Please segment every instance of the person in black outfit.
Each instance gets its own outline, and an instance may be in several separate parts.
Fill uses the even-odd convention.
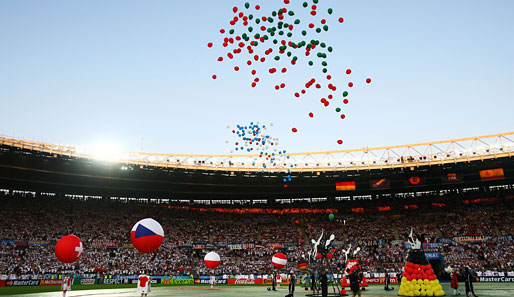
[[[317,289],[316,286],[316,279],[314,271],[312,271],[311,274],[311,289],[313,292]]]
[[[386,270],[385,275],[385,284],[384,289],[387,291],[392,290],[394,289],[389,287],[390,281],[390,276],[388,272]]]
[[[328,295],[328,279],[325,271],[323,270],[319,278],[320,278],[321,289],[322,293],[322,297],[327,297]]]
[[[360,281],[361,279],[358,274],[357,269],[355,269],[348,277],[350,284],[350,288],[352,292],[352,296],[355,297],[357,294],[359,297],[361,296],[360,287]]]
[[[474,281],[476,277],[472,272],[469,267],[468,268],[466,265],[464,274],[465,282],[466,296],[477,297],[477,296],[474,291],[473,285],[473,281]]]
[[[291,271],[289,275],[289,294],[285,296],[287,297],[294,297],[295,285],[295,276],[293,271],[291,269]]]
[[[272,275],[272,290],[275,291],[276,291],[276,273],[273,272]]]

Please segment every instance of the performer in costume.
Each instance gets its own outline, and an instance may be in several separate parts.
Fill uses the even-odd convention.
[[[477,297],[477,296],[474,291],[473,284],[474,281],[476,277],[472,271],[471,271],[470,267],[466,266],[465,269],[464,275],[465,279],[466,295],[467,296],[473,297]]]
[[[360,278],[358,274],[358,270],[356,268],[348,277],[350,284],[350,288],[352,292],[352,296],[355,297],[357,294],[359,297],[361,296],[360,285]]]
[[[138,281],[137,290],[138,294],[141,294],[141,297],[147,297],[148,293],[151,292],[151,277],[147,275],[143,272],[140,276],[139,274]]]
[[[452,274],[451,282],[451,286],[454,290],[454,296],[459,295],[460,295],[458,280],[458,274],[455,270]]]
[[[62,283],[61,288],[63,293],[63,297],[67,297],[66,296],[67,291],[71,291],[71,288],[73,280],[70,275],[66,275],[62,281]]]

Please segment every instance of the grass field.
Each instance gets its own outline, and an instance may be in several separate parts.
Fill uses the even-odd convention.
[[[242,296],[247,297],[268,296],[281,297],[287,295],[287,287],[280,288],[277,292],[267,291],[265,286],[226,286],[219,285],[212,289],[205,285],[189,286],[161,286],[155,285],[148,297],[162,297],[167,296],[171,297],[186,296],[229,297],[237,297]],[[136,289],[135,285],[74,285],[72,291],[68,292],[67,297],[98,297],[102,296],[117,297],[137,297]],[[27,297],[57,297],[62,296],[58,286],[40,287],[12,287],[0,288],[0,295],[8,296]],[[475,284],[475,292],[480,297],[488,296],[493,297],[501,297],[514,296],[514,284],[479,283],[481,284]],[[397,289],[389,292],[384,291],[382,285],[373,285],[366,291],[362,292],[362,296],[377,297],[397,296]],[[447,283],[442,285],[448,297],[453,295],[453,291]],[[301,288],[297,287],[295,296],[304,297],[307,291]]]

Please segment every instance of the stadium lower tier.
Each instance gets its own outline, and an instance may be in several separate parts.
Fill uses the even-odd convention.
[[[356,256],[365,272],[400,272],[406,263],[407,249],[403,235],[413,229],[427,238],[424,251],[437,276],[442,277],[444,267],[462,268],[467,264],[483,274],[489,271],[514,272],[514,212],[511,200],[502,199],[492,204],[478,204],[455,202],[447,207],[427,206],[420,203],[418,208],[384,213],[356,213],[339,208],[333,221],[327,214],[284,212],[261,214],[245,213],[233,208],[204,211],[200,209],[157,204],[125,203],[102,199],[81,201],[67,198],[13,194],[0,194],[0,240],[0,274],[5,278],[40,277],[50,274],[70,273],[97,277],[139,274],[143,270],[153,275],[250,275],[267,274],[272,272],[271,258],[278,250],[286,254],[288,261],[284,271],[298,270],[298,261],[311,250],[310,240],[318,237],[322,232],[336,236],[330,251],[333,256],[326,268],[333,273],[343,273],[345,261],[344,248],[348,243],[361,249]],[[163,226],[165,237],[162,245],[155,253],[141,254],[130,244],[130,229],[138,220],[149,217],[157,220]],[[57,239],[73,233],[84,242],[84,250],[79,260],[71,264],[60,263],[53,254]],[[207,251],[216,251],[221,257],[221,264],[214,271],[205,267],[202,260]],[[511,193],[497,194],[501,198]]]

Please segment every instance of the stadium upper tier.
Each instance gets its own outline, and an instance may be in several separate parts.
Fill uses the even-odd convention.
[[[281,160],[271,165],[266,160],[266,156],[256,154],[240,155],[177,154],[134,152],[116,152],[37,142],[1,137],[0,142],[1,147],[9,147],[50,154],[51,155],[104,161],[130,165],[209,171],[250,172],[284,172],[288,170],[292,172],[315,172],[385,169],[405,167],[416,167],[428,165],[440,165],[444,164],[510,157],[514,156],[514,142],[511,138],[514,132],[503,133],[473,137],[413,144],[347,150],[281,154]]]
[[[225,200],[243,199],[272,201],[277,198],[318,198],[333,201],[340,197],[377,197],[383,194],[452,190],[514,184],[514,141],[508,137],[514,132],[486,136],[401,146],[341,151],[286,154],[285,162],[265,169],[261,158],[255,155],[187,155],[139,153],[101,154],[69,146],[52,145],[4,138],[0,139],[0,189],[20,190],[105,197],[134,197],[158,199]]]

